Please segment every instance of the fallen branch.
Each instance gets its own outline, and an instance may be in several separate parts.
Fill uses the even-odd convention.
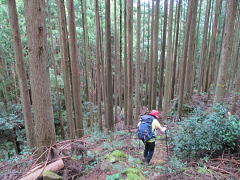
[[[231,176],[236,178],[236,174],[235,176],[234,174],[223,169],[212,166],[208,166],[207,164],[207,167],[216,171],[218,171],[222,173],[231,175]]]
[[[42,172],[45,170],[49,170],[54,172],[59,170],[63,168],[64,167],[64,163],[62,159],[59,159],[55,161],[50,163],[45,166],[45,164],[43,164],[34,168],[35,169],[31,169],[27,174],[23,176],[20,180],[30,180],[37,179],[37,178],[42,176]]]
[[[215,158],[216,159],[212,159],[210,160],[217,161],[225,161],[230,162],[235,164],[240,165],[240,161],[231,159],[227,159]]]

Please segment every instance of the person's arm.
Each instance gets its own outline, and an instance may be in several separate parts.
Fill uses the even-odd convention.
[[[166,127],[160,125],[159,121],[156,119],[155,118],[153,123],[155,123],[155,127],[161,131],[164,132],[166,131]]]

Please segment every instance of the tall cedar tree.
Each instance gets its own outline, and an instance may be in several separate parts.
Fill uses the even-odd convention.
[[[159,8],[160,0],[156,0],[155,11],[154,23],[153,36],[153,50],[152,69],[151,67],[152,71],[151,70],[152,74],[151,83],[152,88],[151,99],[151,109],[156,109],[156,97],[157,79],[157,71],[158,63],[157,65],[158,59],[158,44],[159,26]]]
[[[48,1],[46,1],[47,11],[47,22],[49,25],[49,31],[48,35],[50,39],[50,46],[49,44],[50,49],[48,55],[48,57],[51,62],[52,65],[53,63],[54,75],[54,79],[56,95],[57,108],[57,112],[58,116],[57,117],[60,122],[60,128],[61,138],[64,139],[65,139],[64,125],[64,121],[62,117],[61,100],[61,89],[59,88],[57,76],[58,76],[59,69],[58,68],[58,64],[55,58],[55,54],[57,54],[56,47],[54,46],[52,29],[51,18],[51,14],[48,12],[50,11],[48,3],[50,2]]]
[[[210,90],[213,79],[214,71],[215,57],[216,49],[215,51],[217,35],[218,24],[220,12],[221,4],[222,4],[222,0],[217,0],[219,1],[216,1],[215,13],[214,18],[212,29],[212,35],[210,44],[209,61],[209,68],[208,85],[208,98],[210,95]]]
[[[69,53],[69,44],[67,28],[66,19],[66,14],[65,9],[64,0],[55,0],[57,1],[58,13],[59,34],[61,35],[59,36],[60,42],[61,62],[61,64],[63,73],[64,89],[64,93],[66,108],[67,128],[67,136],[70,138],[74,138],[76,134],[73,115],[73,101],[72,96],[71,77],[71,69]]]
[[[66,14],[65,9],[64,0],[57,0],[58,14],[58,19],[60,39],[60,44],[61,58],[62,64],[61,62],[63,73],[64,89],[64,93],[66,108],[67,128],[68,137],[70,138],[74,138],[76,134],[76,133],[73,116],[73,103],[71,87],[71,79],[70,68],[71,68],[69,55],[68,46],[69,48],[69,43],[67,29],[66,18]]]
[[[238,103],[237,103],[239,99],[239,93],[238,93],[240,90],[240,73],[239,62],[238,58],[240,55],[239,56],[240,49],[239,51],[240,44],[240,40],[239,36],[236,37],[237,39],[234,51],[233,60],[235,60],[235,65],[233,69],[234,69],[233,71],[235,74],[234,82],[235,81],[233,84],[235,85],[234,90],[234,94],[232,102],[231,113],[234,114],[236,113],[236,111]],[[238,24],[240,24],[239,21]]]
[[[27,85],[27,79],[24,66],[24,61],[22,47],[21,39],[19,30],[19,26],[17,14],[16,4],[15,0],[8,0],[8,5],[9,19],[11,26],[13,37],[14,43],[15,57],[17,66],[16,66],[18,74],[20,87],[20,92],[22,105],[24,121],[25,125],[26,135],[27,139],[27,143],[30,148],[34,147],[34,123],[32,117],[31,111],[31,107],[29,93]]]
[[[82,137],[84,134],[83,124],[82,115],[82,107],[80,93],[80,75],[79,70],[78,55],[77,40],[75,22],[74,4],[73,0],[69,0],[68,3],[68,17],[70,42],[69,44],[70,46],[70,50],[71,68],[72,88],[73,93],[74,111],[75,119],[76,131],[77,137]]]
[[[185,101],[188,102],[190,101],[192,96],[192,92],[191,89],[193,88],[194,78],[194,63],[195,51],[195,47],[197,42],[195,40],[196,28],[197,10],[198,0],[196,0],[196,2],[194,5],[191,20],[190,31],[189,38],[188,51],[189,53],[187,57],[187,61],[185,85]]]
[[[133,52],[133,4],[132,0],[128,0],[127,3],[127,26],[128,34],[127,53],[128,61],[127,65],[128,83],[127,104],[128,111],[127,112],[127,117],[128,125],[131,126],[133,125],[132,110],[132,98],[133,80],[132,70]]]
[[[114,37],[115,55],[115,73],[114,78],[114,94],[115,100],[114,98],[115,106],[115,122],[117,121],[118,109],[118,104],[120,97],[120,91],[121,87],[120,78],[120,70],[119,53],[118,35],[117,26],[117,13],[116,8],[117,10],[117,5],[116,0],[114,0]]]
[[[163,109],[165,114],[167,114],[172,109],[170,109],[171,91],[171,86],[172,68],[173,63],[172,60],[172,30],[173,12],[173,0],[170,1],[169,13],[168,30],[168,40],[167,47],[168,45],[167,54],[167,59],[165,73],[166,75],[166,79],[164,89],[164,105]]]
[[[127,64],[127,35],[128,37],[127,30],[127,0],[124,0],[124,109],[125,125],[129,124],[128,123],[127,119],[128,103],[127,99],[128,95],[128,81]]]
[[[161,54],[160,61],[160,81],[159,86],[160,84],[159,97],[159,103],[158,105],[159,109],[162,109],[163,100],[164,88],[163,81],[164,83],[164,72],[165,60],[165,56],[166,40],[166,32],[167,26],[168,10],[168,0],[165,0],[164,3],[164,23],[163,27],[162,42]]]
[[[174,97],[174,95],[175,89],[174,91],[175,86],[176,78],[175,80],[176,76],[176,71],[177,55],[178,51],[179,39],[179,31],[180,21],[179,23],[180,17],[182,2],[182,0],[179,0],[178,5],[177,15],[177,19],[176,24],[177,22],[176,32],[174,52],[174,56],[173,69],[172,81],[171,85],[172,83],[171,94],[171,99],[175,98]]]
[[[193,1],[188,1],[187,19],[187,21],[185,27],[186,31],[185,29],[184,45],[183,54],[183,58],[181,64],[181,74],[179,82],[179,94],[178,111],[178,116],[181,117],[182,113],[183,98],[184,94],[184,85],[185,81],[186,67],[187,58],[188,50],[189,34],[190,30],[191,20],[194,4],[194,3],[198,3],[194,0],[195,1],[191,0]]]
[[[200,66],[198,76],[198,92],[200,92],[203,88],[203,79],[205,71],[204,67],[205,67],[206,62],[207,58],[206,59],[207,47],[207,37],[209,22],[211,2],[211,0],[207,0],[207,7],[205,13],[204,30],[203,34],[202,43],[201,51],[199,63]]]
[[[135,118],[136,116],[136,122],[138,119],[138,117],[140,113],[140,104],[141,106],[140,99],[140,62],[141,64],[140,56],[141,58],[140,53],[140,39],[141,33],[140,35],[141,19],[141,7],[140,0],[138,0],[137,3],[137,43],[136,48],[137,46],[136,53],[136,113]]]
[[[123,93],[123,88],[122,84],[123,86],[122,70],[122,0],[120,0],[119,4],[120,8],[119,7],[120,12],[119,19],[120,23],[119,21],[119,67],[120,65],[119,84],[120,82],[119,86],[120,90],[119,88],[119,105],[122,110],[123,105],[122,104],[122,95],[124,92]]]
[[[100,130],[104,129],[103,128],[102,119],[101,100],[101,81],[100,83],[101,77],[101,71],[100,73],[101,65],[101,59],[100,50],[101,52],[100,45],[100,22],[99,11],[99,7],[98,0],[95,0],[95,20],[96,38],[96,54],[97,72],[97,99],[98,115],[98,119]]]
[[[27,28],[28,42],[29,52],[30,74],[30,79],[32,99],[34,112],[35,132],[35,136],[36,144],[39,149],[38,153],[39,157],[44,151],[45,147],[55,143],[55,133],[53,111],[52,104],[51,102],[50,85],[49,73],[47,57],[47,37],[45,19],[46,19],[45,14],[45,1],[39,0],[25,0],[25,12]]]
[[[148,104],[149,109],[153,108],[151,107],[152,103],[151,100],[152,102],[152,78],[153,72],[152,74],[153,69],[152,71],[153,63],[153,47],[154,31],[154,11],[155,13],[154,5],[154,1],[152,1],[152,14],[151,18],[152,16],[151,25],[151,38],[149,54],[149,61],[148,66],[149,70],[148,68],[149,74],[148,72],[149,78],[148,76],[149,88],[149,92],[148,97],[149,95]]]
[[[107,94],[106,101],[107,99],[106,106],[107,104],[106,110],[107,114],[106,123],[106,128],[107,126],[108,130],[112,130],[114,129],[113,118],[113,106],[112,97],[113,93],[112,82],[112,74],[111,55],[111,28],[110,9],[110,0],[105,0],[105,30],[106,38],[105,36],[106,42],[106,48],[105,46],[106,51],[105,55],[106,63],[106,70],[107,90]]]
[[[221,52],[221,57],[220,61],[219,70],[217,81],[216,90],[214,100],[214,104],[219,103],[223,103],[224,98],[226,90],[227,90],[226,84],[227,82],[227,72],[229,63],[229,59],[231,56],[231,52],[233,41],[234,32],[233,34],[234,27],[234,23],[236,18],[237,4],[237,0],[229,0],[228,3],[226,17],[226,24],[224,30],[222,51]]]

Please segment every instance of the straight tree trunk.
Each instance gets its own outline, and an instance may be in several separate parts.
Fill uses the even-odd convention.
[[[140,39],[141,33],[140,35],[141,21],[141,7],[140,0],[138,0],[137,3],[137,43],[136,48],[137,46],[136,53],[136,112],[135,119],[137,123],[140,112],[140,66],[141,62],[140,57]]]
[[[118,103],[120,98],[120,90],[121,86],[120,81],[120,67],[119,58],[118,45],[118,40],[117,23],[117,16],[116,9],[117,7],[116,0],[114,0],[114,37],[115,53],[115,74],[114,87],[115,101],[114,99],[115,105],[115,122],[117,122],[118,107]]]
[[[127,101],[128,99],[127,105],[128,109],[127,114],[128,125],[131,126],[133,125],[132,104],[132,100],[133,82],[132,70],[133,52],[133,4],[132,0],[128,0],[127,3],[127,22],[128,40],[127,53],[128,61],[127,65],[128,83],[128,92]]]
[[[200,59],[199,61],[200,65],[198,76],[198,93],[202,90],[203,86],[203,78],[205,70],[204,68],[205,66],[206,61],[207,45],[207,36],[209,23],[210,11],[211,0],[207,0],[207,7],[205,13],[204,29],[202,41],[202,46],[201,50]]]
[[[167,26],[168,12],[168,0],[165,0],[164,3],[164,19],[163,32],[161,52],[160,63],[160,82],[159,101],[158,108],[161,109],[162,109],[163,102],[164,88],[164,83],[163,85],[164,77],[165,55],[166,39],[166,30]]]
[[[150,61],[149,63],[150,59],[150,27],[152,26],[148,26],[147,28],[148,33],[147,38],[147,54],[145,66],[146,78],[145,77],[146,83],[145,100],[145,105],[149,107],[150,105],[150,99],[151,99],[149,95],[150,95],[150,87],[149,89],[150,83],[149,84],[150,76],[149,67]],[[151,18],[150,1],[151,0],[148,0],[148,18],[147,22],[150,22]]]
[[[69,30],[70,42],[69,40],[70,50],[71,69],[72,87],[73,94],[74,112],[75,117],[76,133],[77,137],[81,138],[84,134],[83,124],[82,115],[82,107],[80,93],[80,76],[79,67],[78,56],[77,39],[75,21],[74,4],[73,0],[69,0],[68,3],[68,14]]]
[[[120,72],[119,79],[120,77],[119,81],[120,79],[119,89],[120,87],[119,92],[119,105],[122,110],[122,102],[123,92],[124,94],[122,84],[123,84],[122,71],[122,0],[120,0],[120,16],[119,20],[120,18],[119,37],[119,60],[120,70],[119,74]]]
[[[31,107],[29,93],[27,85],[27,79],[24,66],[24,61],[22,47],[21,39],[20,35],[19,28],[17,13],[16,4],[15,0],[8,0],[8,5],[9,19],[11,26],[13,36],[14,44],[15,57],[16,61],[16,66],[18,74],[19,80],[21,99],[23,111],[23,114],[25,126],[27,141],[28,147],[33,148],[35,144],[34,135],[34,123],[32,117],[31,111]]]
[[[222,0],[218,0],[217,2],[216,0],[216,4],[215,11],[214,20],[212,28],[212,35],[210,45],[209,59],[210,63],[209,68],[208,85],[208,97],[210,97],[210,90],[213,79],[214,71],[215,54],[216,41],[217,35],[218,24],[220,12],[221,4],[222,4]]]
[[[240,35],[239,31],[237,31],[235,36],[236,40],[235,41],[235,45],[233,49],[232,60],[233,62],[230,69],[231,73],[230,75],[231,75],[230,79],[229,77],[231,85],[235,84],[233,82],[236,77],[239,64],[239,58],[238,60],[239,55],[240,45]],[[238,25],[239,24],[237,28],[239,29],[240,27],[240,21],[238,21]]]
[[[171,86],[172,72],[172,64],[173,66],[172,57],[172,30],[173,12],[173,0],[171,0],[170,3],[169,12],[168,29],[168,40],[167,47],[168,45],[167,55],[167,59],[165,72],[166,78],[164,89],[164,100],[163,111],[165,115],[169,112],[171,111],[170,103],[171,97],[171,92],[172,84]]]
[[[194,4],[197,1],[189,1],[188,4],[187,21],[185,26],[185,30],[184,45],[182,62],[181,70],[181,74],[179,82],[179,93],[178,110],[178,116],[181,117],[182,113],[182,109],[184,93],[185,76],[186,72],[186,66],[188,51],[189,34],[190,30],[191,20]]]
[[[153,63],[153,47],[154,31],[154,14],[155,10],[154,5],[154,1],[152,1],[152,13],[151,28],[151,39],[149,59],[149,70],[148,68],[149,74],[149,93],[148,98],[149,96],[148,102],[148,106],[150,110],[151,108],[152,104],[151,100],[152,102],[152,83],[153,79],[152,81],[153,76],[152,78],[153,72],[152,74],[153,69],[152,71]]]
[[[86,0],[81,0],[82,19],[83,32],[84,36],[83,35],[84,43],[84,58],[85,66],[86,84],[85,90],[86,94],[86,97],[87,101],[90,101],[90,97],[93,96],[90,94],[91,90],[91,72],[90,65],[91,63],[89,57],[88,33],[88,26],[86,16]],[[88,126],[89,124],[90,118],[89,120],[88,118]]]
[[[101,65],[101,59],[100,50],[101,52],[100,45],[100,26],[99,9],[98,0],[95,0],[95,19],[96,37],[96,55],[97,69],[97,99],[98,115],[98,119],[99,125],[101,132],[103,129],[102,117],[101,102],[101,77],[101,71],[100,73]]]
[[[47,58],[47,44],[46,42],[47,38],[45,18],[45,1],[39,0],[24,0],[27,29],[28,41],[29,52],[30,72],[30,79],[32,99],[34,112],[35,132],[35,138],[39,156],[43,153],[46,147],[50,145],[55,143],[55,132],[54,123],[53,110],[51,101],[50,86],[49,72]]]
[[[197,12],[198,0],[195,0],[195,1],[191,18],[191,22],[190,29],[188,51],[187,61],[185,85],[185,97],[186,103],[190,102],[191,100],[192,94],[192,90],[194,83],[194,63],[195,55],[196,39],[195,34],[196,36],[196,26]]]
[[[71,85],[71,67],[68,47],[69,49],[69,43],[68,37],[66,19],[66,14],[65,9],[64,0],[57,0],[58,14],[58,19],[60,38],[60,43],[61,59],[62,57],[61,63],[63,72],[64,90],[65,103],[66,109],[67,127],[68,137],[70,138],[74,138],[76,134],[75,126],[73,116],[73,103]]]
[[[173,70],[172,80],[170,81],[172,81],[171,85],[172,83],[171,95],[171,99],[175,98],[174,97],[175,88],[175,84],[176,80],[175,81],[176,73],[176,67],[177,59],[178,49],[179,39],[178,41],[179,37],[179,32],[180,20],[181,12],[182,0],[179,0],[178,4],[177,19],[176,35],[175,40],[174,55]]]
[[[4,58],[2,49],[1,44],[0,45],[0,79],[2,83],[0,83],[1,87],[0,89],[1,95],[1,99],[3,103],[4,111],[7,112],[8,112],[8,107],[7,92],[5,84],[6,82],[5,83],[6,79],[8,82],[8,77],[9,77],[7,72],[8,66],[7,68],[6,62]]]
[[[236,112],[239,99],[240,83],[240,76],[239,63],[240,62],[236,63],[234,68],[236,68],[233,71],[236,75],[234,79],[235,79],[235,82],[233,83],[235,86],[234,92],[233,93],[233,97],[231,111],[232,114],[235,114]],[[236,47],[238,46],[238,48],[236,48],[235,47],[234,56],[233,58],[237,60],[240,55],[239,55],[240,39],[238,39],[238,44],[237,42]]]
[[[233,44],[232,56],[231,60],[232,59],[230,64],[228,72],[229,72],[228,87],[229,91],[230,90],[232,89],[232,85],[234,84],[233,82],[235,78],[237,70],[238,64],[238,58],[240,43],[240,32],[238,31],[240,27],[240,16],[237,16],[235,22],[236,20],[234,31],[234,35],[235,33],[234,38],[235,36]]]
[[[107,103],[107,110],[106,108],[107,113],[107,117],[106,121],[108,130],[112,130],[111,131],[114,129],[113,118],[113,106],[112,97],[113,93],[112,82],[112,76],[111,57],[111,28],[110,9],[110,0],[105,0],[105,30],[106,38],[105,36],[106,42],[106,51],[105,55],[106,61],[106,72],[107,78],[106,76],[107,84],[107,100],[106,105]]]
[[[55,63],[54,66],[54,72],[55,84],[55,88],[57,92],[56,91],[57,97],[57,101],[58,111],[57,109],[58,115],[58,120],[60,121],[60,125],[61,137],[64,141],[65,137],[64,126],[64,122],[62,116],[61,101],[61,89],[59,88],[57,76],[58,76],[57,71],[57,63]]]
[[[152,68],[152,73],[151,84],[152,88],[151,99],[151,109],[156,109],[156,97],[157,79],[157,74],[158,65],[157,67],[158,57],[158,44],[159,26],[159,6],[160,0],[156,0],[155,11],[154,23],[153,38],[153,51]]]
[[[64,123],[62,116],[61,101],[61,91],[59,87],[57,78],[58,74],[58,67],[57,62],[54,56],[55,56],[56,51],[54,45],[52,31],[52,25],[50,21],[51,17],[50,16],[49,10],[50,11],[48,3],[50,2],[48,1],[46,1],[47,11],[47,16],[49,27],[49,31],[50,45],[50,53],[48,55],[49,60],[51,60],[53,65],[54,71],[55,86],[56,94],[57,106],[58,120],[60,121],[60,125],[61,137],[64,141],[65,138],[64,125]]]
[[[140,58],[142,58],[140,65],[140,84],[143,83],[141,84],[146,84],[145,79],[147,76],[145,69],[146,65],[147,62],[145,58],[146,58],[145,47],[145,35],[146,37],[145,30],[146,32],[145,27],[145,23],[146,19],[145,21],[146,13],[146,4],[144,4],[143,14],[142,23],[142,52],[141,50],[141,46],[140,49],[140,53],[143,55],[140,55]],[[141,85],[140,88],[140,99],[142,99],[142,101],[140,101],[140,106],[144,105],[145,99],[142,97],[146,97],[147,98],[145,94],[146,87],[145,87]],[[141,8],[141,2],[140,4],[140,10]],[[140,16],[140,22],[141,20],[141,14]],[[141,30],[141,24],[140,26],[140,32]],[[140,11],[141,13],[141,10]]]
[[[124,111],[125,125],[129,124],[128,123],[127,118],[127,113],[128,109],[127,105],[128,105],[127,99],[128,95],[128,86],[127,69],[127,0],[124,0]]]
[[[227,77],[227,73],[230,55],[231,55],[231,51],[233,42],[233,38],[234,32],[233,34],[234,27],[233,29],[236,16],[237,6],[237,0],[229,0],[228,3],[226,20],[226,24],[224,29],[223,44],[222,48],[221,55],[219,70],[215,95],[214,100],[214,104],[219,103],[223,103],[225,92],[227,89],[226,90]]]

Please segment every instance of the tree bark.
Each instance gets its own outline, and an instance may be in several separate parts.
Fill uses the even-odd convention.
[[[195,53],[196,39],[195,34],[196,36],[196,24],[197,14],[198,0],[195,0],[195,1],[191,18],[192,18],[191,21],[189,39],[188,52],[187,61],[185,85],[185,99],[186,103],[190,102],[191,100],[192,94],[192,90],[194,83],[194,62]]]
[[[106,108],[107,113],[107,117],[106,121],[108,130],[112,130],[114,129],[113,118],[113,106],[112,97],[113,93],[112,82],[112,76],[111,57],[111,28],[110,9],[110,0],[105,0],[105,22],[106,46],[106,51],[105,55],[106,61],[106,72],[107,78],[106,76],[107,84],[107,100],[106,105],[107,103],[107,110]]]
[[[233,98],[232,102],[231,113],[233,114],[237,113],[236,112],[239,99],[240,83],[240,76],[239,63],[237,63],[234,68],[235,68],[233,72],[236,74],[235,78],[235,82],[233,83],[235,86],[233,94]],[[238,46],[238,51],[236,47],[234,54],[234,60],[236,57],[236,61],[238,59],[239,55],[240,40],[237,41],[239,42],[235,45]]]
[[[153,51],[152,68],[150,69],[152,69],[151,73],[152,71],[151,85],[152,89],[151,98],[151,109],[156,109],[156,96],[157,78],[157,71],[158,63],[157,65],[158,59],[158,44],[159,26],[159,6],[160,0],[156,0],[155,10],[154,25],[153,34]]]
[[[118,39],[117,22],[117,16],[116,9],[117,7],[116,0],[114,0],[114,37],[115,53],[115,66],[114,85],[114,94],[115,100],[114,98],[115,106],[115,122],[117,122],[118,108],[118,104],[120,97],[120,90],[121,86],[120,81],[120,70],[119,55],[118,48],[119,50],[118,43]]]
[[[119,87],[119,105],[122,110],[123,105],[121,104],[123,104],[122,101],[123,93],[124,95],[122,84],[123,86],[122,70],[122,0],[120,0],[120,16],[119,20],[120,18],[119,37],[119,60],[120,70],[119,74],[120,72],[119,79],[120,82]]]
[[[153,75],[152,71],[153,63],[153,52],[154,36],[154,15],[155,10],[154,1],[152,1],[152,13],[151,28],[151,35],[150,48],[149,52],[150,50],[149,59],[149,70],[148,68],[149,74],[149,94],[148,105],[149,109],[151,109],[152,103],[152,83],[153,79],[152,81]]]
[[[101,77],[101,71],[100,73],[101,65],[101,59],[100,50],[101,52],[100,45],[100,26],[99,9],[98,0],[95,0],[95,19],[96,37],[96,52],[97,72],[97,97],[98,115],[98,119],[99,125],[101,132],[103,129],[102,117],[101,102],[101,81],[100,83]]]
[[[35,144],[34,135],[34,123],[32,117],[31,111],[31,107],[29,93],[27,85],[27,79],[24,66],[24,61],[22,47],[21,39],[19,30],[19,26],[17,14],[16,4],[15,0],[8,0],[8,5],[9,19],[11,26],[13,36],[14,44],[15,55],[17,72],[18,72],[19,81],[21,98],[22,105],[23,110],[23,114],[25,126],[27,141],[28,147],[33,148]]]
[[[161,109],[162,109],[163,102],[164,88],[164,83],[163,85],[164,77],[165,55],[166,39],[166,30],[167,26],[168,12],[168,0],[165,0],[164,3],[164,19],[163,32],[162,43],[162,47],[160,61],[160,80],[159,87],[160,85],[159,97],[159,101],[158,108]]]
[[[172,71],[172,64],[173,66],[172,57],[172,29],[173,11],[173,0],[171,0],[170,3],[169,12],[168,29],[168,40],[167,47],[168,45],[167,55],[167,59],[165,72],[166,78],[164,89],[164,100],[163,111],[165,115],[171,111],[170,103],[171,97],[171,91],[172,85],[171,87]]]
[[[65,9],[64,0],[57,0],[58,12],[58,19],[60,38],[60,43],[61,59],[62,57],[61,63],[63,72],[64,90],[65,101],[66,111],[67,121],[68,137],[70,138],[74,138],[76,134],[75,126],[73,116],[73,103],[71,85],[71,66],[69,56],[69,49],[68,51],[69,44],[66,21],[66,14]]]
[[[127,0],[124,0],[124,114],[125,122],[124,122],[126,126],[128,124],[127,117],[127,113],[128,109],[127,105],[128,105],[127,99],[128,95],[128,86],[127,69],[127,61],[128,63],[127,58]]]
[[[176,68],[177,58],[178,50],[179,38],[179,34],[180,20],[181,12],[182,0],[179,0],[178,4],[177,19],[176,35],[175,40],[174,55],[173,70],[172,80],[170,81],[172,81],[171,85],[172,83],[171,95],[171,99],[175,98],[174,97],[174,95],[175,89],[174,91],[175,85],[176,79],[175,81],[176,75]]]
[[[135,119],[137,123],[139,115],[140,113],[140,66],[141,62],[140,57],[140,39],[141,33],[140,35],[141,21],[141,7],[140,0],[138,0],[137,3],[137,43],[136,48],[137,46],[136,53],[136,112]]]
[[[222,2],[222,0],[217,0],[219,1],[216,1],[215,13],[214,20],[212,28],[212,35],[210,44],[209,61],[210,64],[209,67],[208,86],[208,97],[210,97],[210,90],[213,79],[214,74],[214,70],[215,54],[216,41],[217,35],[218,24],[219,18],[220,10]]]
[[[127,3],[127,23],[128,39],[127,53],[128,61],[127,65],[128,83],[128,92],[127,101],[128,99],[127,105],[128,109],[127,114],[128,125],[131,126],[133,125],[132,110],[132,98],[133,80],[132,70],[133,46],[133,12],[133,2],[130,0],[128,0]]]
[[[54,71],[55,89],[56,93],[57,107],[58,119],[60,122],[60,127],[61,137],[64,141],[65,137],[64,126],[64,122],[62,117],[61,100],[61,91],[58,84],[58,77],[57,79],[58,73],[58,65],[56,60],[54,56],[55,56],[55,53],[57,53],[54,46],[52,31],[52,25],[50,21],[51,17],[49,11],[50,13],[49,4],[48,6],[49,1],[46,1],[47,17],[47,22],[49,25],[49,29],[50,47],[50,51],[48,55],[49,60],[51,60],[51,62],[53,65]]]
[[[195,1],[190,1],[189,0],[188,5],[187,22],[185,26],[185,30],[184,45],[182,62],[181,70],[181,74],[179,82],[179,93],[178,110],[178,116],[181,117],[182,113],[183,98],[184,94],[185,75],[186,73],[186,66],[188,51],[189,34],[190,30],[191,20],[193,9],[194,3],[196,3],[196,1],[194,0]]]
[[[200,61],[200,66],[198,76],[198,93],[202,90],[203,86],[203,79],[205,68],[204,70],[205,65],[207,48],[207,37],[209,22],[211,0],[207,0],[207,7],[205,13],[204,29],[202,41],[202,45],[200,58],[199,63]]]
[[[89,101],[90,101],[90,97],[92,97],[91,93],[90,95],[91,89],[91,71],[90,67],[91,63],[89,57],[89,51],[88,34],[88,26],[86,16],[86,0],[81,0],[82,19],[83,32],[84,46],[84,58],[85,66],[86,84],[85,90],[86,94],[86,100]],[[88,126],[89,124],[90,118],[89,120],[88,118]]]
[[[77,137],[82,137],[84,134],[83,124],[82,115],[82,106],[80,94],[80,74],[79,69],[77,41],[76,29],[75,22],[74,4],[73,0],[69,0],[68,3],[68,18],[69,26],[70,44],[69,42],[70,48],[70,52],[71,68],[72,88],[73,93],[74,113],[75,117],[76,133]]]
[[[49,72],[47,58],[47,45],[46,41],[47,39],[45,17],[45,1],[39,0],[25,0],[25,13],[27,26],[27,30],[29,51],[30,73],[30,79],[32,98],[34,113],[35,131],[35,135],[36,143],[38,150],[39,157],[44,151],[45,147],[55,143],[55,130],[54,125],[53,110],[51,102],[50,85]]]
[[[222,48],[221,55],[219,70],[217,81],[217,85],[214,100],[214,104],[219,103],[223,103],[225,92],[226,90],[227,76],[228,62],[230,57],[233,41],[233,32],[234,22],[236,17],[237,5],[237,0],[229,0],[228,3],[226,20],[226,24],[224,29],[223,44]]]

